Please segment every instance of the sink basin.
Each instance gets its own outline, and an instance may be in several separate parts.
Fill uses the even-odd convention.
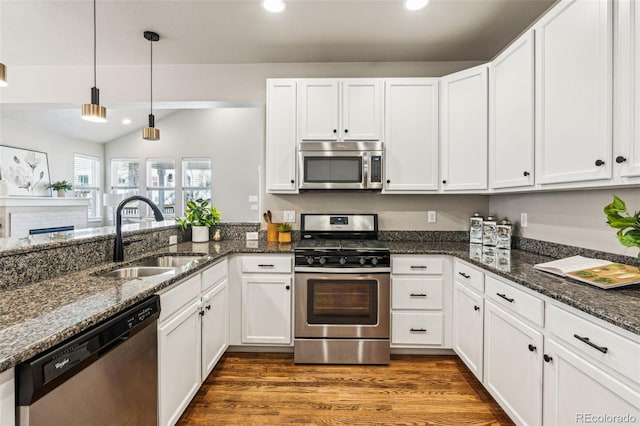
[[[140,266],[134,266],[130,267],[125,267],[98,274],[102,277],[125,278],[147,277],[163,274],[175,273],[175,267]]]
[[[163,255],[165,256],[143,258],[136,262],[133,262],[131,266],[150,267],[163,267],[176,268],[185,266],[194,263],[198,263],[201,261],[209,260],[208,256],[188,255]]]

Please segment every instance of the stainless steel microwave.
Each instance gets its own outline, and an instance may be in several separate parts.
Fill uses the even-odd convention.
[[[383,185],[382,179],[383,147],[382,142],[301,142],[299,149],[299,189],[304,190],[340,189],[345,190],[381,190]]]

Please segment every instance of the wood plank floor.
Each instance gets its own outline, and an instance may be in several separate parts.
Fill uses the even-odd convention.
[[[227,353],[208,378],[179,421],[180,426],[194,425],[337,424],[359,425],[374,424],[481,425],[509,425],[513,424],[461,361],[456,356],[393,356],[390,366],[294,365],[292,354]]]

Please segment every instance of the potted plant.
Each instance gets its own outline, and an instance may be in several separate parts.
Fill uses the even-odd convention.
[[[182,230],[186,229],[188,225],[191,225],[192,231],[192,242],[204,242],[209,241],[209,228],[220,223],[221,212],[215,206],[211,205],[205,200],[200,198],[194,201],[187,201],[183,218],[175,218]]]
[[[291,241],[291,234],[292,226],[287,223],[281,223],[283,224],[279,224],[277,228],[278,232],[278,241],[281,243],[290,243]]]
[[[618,229],[617,237],[621,244],[627,247],[640,247],[640,212],[635,212],[632,216],[627,212],[627,208],[625,202],[614,194],[613,201],[604,207],[604,212],[607,217],[607,224],[612,227]],[[639,267],[640,265],[640,252],[638,255]]]
[[[52,189],[57,192],[57,196],[60,197],[65,197],[65,193],[72,190],[73,188],[71,183],[65,180],[61,180],[49,185],[48,188]]]

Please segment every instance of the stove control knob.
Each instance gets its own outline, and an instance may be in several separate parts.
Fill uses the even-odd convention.
[[[340,257],[339,262],[342,265],[346,264],[347,260],[347,257],[343,256],[344,257]]]
[[[365,265],[366,263],[366,258],[364,257],[360,257],[359,261],[360,265]]]
[[[319,259],[319,263],[322,265],[324,265],[326,262],[326,258],[324,257],[320,257]]]
[[[314,260],[314,258],[310,256],[308,256],[307,258],[306,256],[306,261],[309,265],[313,264]]]
[[[372,257],[371,260],[372,265],[376,265],[378,264],[378,260],[377,257]]]

